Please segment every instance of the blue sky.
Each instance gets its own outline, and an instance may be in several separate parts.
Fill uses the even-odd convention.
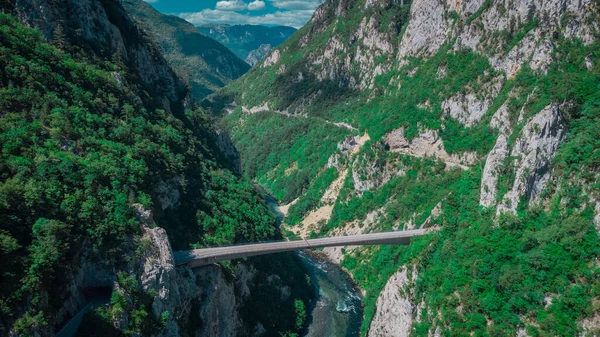
[[[281,25],[299,28],[305,24],[311,17],[316,8],[323,0],[144,0],[160,11],[164,13],[177,15],[196,25],[213,23],[244,24]]]

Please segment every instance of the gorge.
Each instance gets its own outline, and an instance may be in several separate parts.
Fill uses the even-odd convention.
[[[593,0],[326,0],[318,5],[309,22],[252,66],[178,16],[162,14],[140,0],[0,0],[0,336],[53,336],[90,303],[103,299],[85,313],[75,335],[85,336],[520,336],[599,336],[600,329],[600,2]],[[177,266],[173,252],[245,243],[428,229],[436,229],[406,245],[328,247],[313,255],[291,252],[216,263],[196,268]],[[251,15],[249,0],[218,5],[244,8],[240,15]],[[258,1],[275,11],[285,2],[279,1]]]

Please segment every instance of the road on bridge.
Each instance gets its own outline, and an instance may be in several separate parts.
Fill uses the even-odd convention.
[[[298,250],[345,246],[372,245],[383,245],[390,244],[409,245],[411,237],[425,235],[429,231],[426,229],[416,229],[418,230],[402,231],[358,235],[350,236],[341,236],[325,238],[252,244],[200,249],[185,251],[174,251],[175,265],[188,265],[193,268],[232,259]]]

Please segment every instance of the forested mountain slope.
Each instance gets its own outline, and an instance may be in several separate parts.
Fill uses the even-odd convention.
[[[294,29],[296,28],[283,26],[270,27],[258,25],[238,25],[216,24],[209,24],[198,26],[199,31],[223,44],[231,50],[239,57],[252,66],[263,60],[273,48],[277,47],[298,30]]]
[[[245,75],[202,103],[220,118],[221,127],[229,131],[241,155],[242,171],[290,206],[287,221],[289,231],[304,236],[364,232],[434,226],[440,230],[407,248],[392,246],[325,250],[348,270],[366,293],[363,333],[372,336],[515,336],[554,336],[595,335],[599,325],[599,266],[600,186],[600,78],[599,5],[597,1],[524,1],[480,0],[455,1],[328,0],[318,8],[310,22]]]
[[[55,1],[10,1],[0,2],[0,334],[4,336],[52,336],[95,297],[105,292],[110,305],[89,312],[85,317],[86,336],[117,336],[128,335],[163,336],[220,334],[245,336],[260,326],[270,336],[299,332],[305,322],[297,319],[298,303],[306,304],[313,293],[303,271],[289,255],[193,270],[174,266],[171,245],[175,249],[277,238],[274,218],[254,186],[235,173],[235,165],[227,160],[221,149],[223,140],[212,127],[209,116],[191,103],[189,90],[170,68],[164,58],[117,0],[63,0]],[[262,294],[272,288],[291,288],[287,296],[265,302]],[[244,279],[241,285],[231,280]]]
[[[185,80],[191,86],[193,95],[197,99],[201,99],[235,79],[239,77],[249,70],[249,65],[235,55],[227,48],[218,42],[200,33],[193,25],[178,17],[161,13],[157,11],[143,0],[127,0],[122,3],[134,19],[138,20],[147,31],[150,38],[158,44],[169,63],[175,70],[179,76]]]

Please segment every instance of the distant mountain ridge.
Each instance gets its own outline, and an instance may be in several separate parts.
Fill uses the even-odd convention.
[[[232,51],[239,57],[252,66],[263,60],[270,51],[282,43],[298,30],[294,28],[285,26],[270,27],[259,25],[239,25],[217,24],[208,24],[197,27],[199,31],[207,36],[220,42]]]
[[[166,58],[179,76],[189,82],[193,95],[197,100],[206,96],[247,72],[250,67],[227,48],[220,43],[200,33],[193,25],[178,17],[164,14],[159,12],[142,0],[124,0],[123,5],[129,12],[147,31],[154,42],[160,46]]]

